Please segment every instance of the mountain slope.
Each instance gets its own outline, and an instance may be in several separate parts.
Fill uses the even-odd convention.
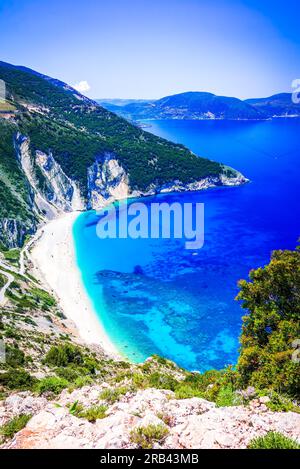
[[[0,112],[0,132],[3,138],[0,148],[0,210],[1,240],[5,245],[14,246],[20,244],[26,232],[34,232],[39,218],[52,218],[62,211],[102,207],[107,201],[125,197],[127,193],[133,196],[158,192],[162,190],[191,190],[218,185],[231,185],[245,182],[245,178],[237,172],[218,163],[198,157],[183,146],[166,141],[142,130],[103,108],[93,101],[83,96],[66,84],[28,69],[0,62],[0,78],[6,82],[7,100],[15,109],[8,114]],[[19,189],[15,191],[15,181]]]
[[[210,118],[223,119],[261,119],[266,117],[264,113],[256,109],[250,105],[236,98],[217,96],[211,93],[201,92],[186,92],[179,94],[165,97],[155,101],[145,102],[140,103],[139,101],[133,102],[126,105],[116,107],[116,103],[103,103],[103,106],[116,112],[123,117],[131,119],[206,119]]]
[[[281,116],[300,116],[300,108],[299,104],[293,103],[291,93],[281,93],[266,98],[250,99],[244,101],[253,107],[258,111],[265,113],[270,117]]]
[[[240,120],[238,119],[255,120],[268,119],[273,117],[290,116],[300,116],[300,106],[292,102],[292,96],[288,93],[284,93],[272,96],[268,98],[250,99],[243,101],[236,98],[217,96],[211,93],[199,92],[186,92],[179,94],[165,97],[155,101],[147,101],[133,100],[127,104],[119,103],[118,100],[106,100],[102,102],[103,107],[114,112],[123,117],[129,120],[152,119],[229,119]]]
[[[240,119],[254,119],[262,117],[260,113],[247,104],[237,98],[218,96],[210,93],[198,92],[188,92],[177,95],[169,96],[158,100],[155,104],[160,111],[165,115],[173,115],[175,109],[176,115],[179,117],[193,116],[194,118],[209,117],[229,119],[231,118]]]

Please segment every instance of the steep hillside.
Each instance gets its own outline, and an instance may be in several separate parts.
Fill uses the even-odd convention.
[[[106,201],[124,197],[127,193],[133,196],[173,190],[193,190],[205,187],[240,184],[246,181],[241,174],[220,164],[195,155],[182,145],[177,145],[143,131],[83,96],[66,84],[23,67],[16,67],[0,61],[0,78],[6,82],[7,100],[13,107],[9,114],[0,111],[0,132],[1,136],[0,157],[0,216],[1,232],[0,239],[5,245],[14,246],[23,242],[25,233],[33,232],[40,217],[52,218],[62,211],[79,210],[86,208],[100,208]]]

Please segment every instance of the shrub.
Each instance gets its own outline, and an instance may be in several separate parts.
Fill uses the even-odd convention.
[[[241,350],[238,362],[238,368],[242,388],[251,385],[259,389],[272,389],[280,393],[285,393],[293,397],[299,397],[300,391],[300,383],[299,364],[292,361],[293,341],[300,337],[300,304],[299,300],[300,294],[300,249],[294,251],[273,251],[270,263],[263,268],[252,270],[249,275],[250,282],[243,280],[239,282],[240,290],[237,299],[242,301],[242,307],[246,309],[249,314],[243,318],[243,325],[241,337]]]
[[[249,443],[248,448],[251,449],[300,449],[300,444],[293,440],[277,432],[269,432],[264,436],[255,438]]]
[[[165,389],[174,391],[176,387],[177,383],[177,381],[171,375],[163,374],[158,372],[154,372],[149,376],[148,381],[148,385],[149,387],[153,387],[159,389]]]
[[[78,364],[83,364],[83,358],[81,350],[77,347],[73,346],[69,344],[58,346],[52,346],[46,355],[44,361],[46,364],[60,367],[64,367],[71,363]]]
[[[6,346],[6,357],[5,355],[6,360],[6,365],[13,367],[21,366],[24,365],[25,361],[25,356],[24,352],[17,347]]]
[[[196,397],[201,397],[214,402],[218,401],[220,405],[235,405],[238,399],[234,392],[236,388],[238,379],[237,376],[237,372],[230,367],[220,371],[216,370],[210,370],[203,373],[188,373],[183,381],[176,382],[175,394],[176,398],[181,399]]]
[[[75,380],[71,385],[69,388],[70,390],[71,391],[77,388],[81,388],[81,387],[89,385],[93,383],[93,379],[89,376],[80,376],[75,379]]]
[[[100,395],[100,399],[106,400],[109,404],[112,404],[116,402],[124,395],[131,389],[125,386],[121,386],[123,387],[115,388],[116,389],[109,388],[104,390]]]
[[[144,449],[151,449],[155,443],[162,443],[168,434],[169,430],[165,425],[156,425],[150,424],[150,425],[143,427],[144,426],[138,427],[131,431],[130,436],[131,441],[136,444],[139,448]]]
[[[103,405],[99,405],[97,406],[93,406],[87,409],[83,410],[77,414],[78,417],[87,419],[90,422],[94,423],[98,419],[102,419],[106,417],[107,406]]]
[[[65,379],[71,383],[75,381],[79,376],[78,370],[71,367],[62,367],[55,369],[55,373],[61,378]]]
[[[98,419],[102,419],[106,417],[107,406],[104,405],[92,406],[86,409],[83,408],[82,404],[78,403],[78,401],[76,401],[69,407],[69,412],[73,415],[79,418],[84,418],[93,423]]]
[[[170,363],[166,358],[160,356],[160,355],[155,354],[153,355],[152,356],[152,357],[158,364],[166,366]]]
[[[16,248],[17,249],[12,249],[3,252],[5,259],[6,260],[11,262],[14,263],[18,264],[20,256],[20,249]]]
[[[37,381],[36,378],[32,377],[28,372],[22,369],[13,369],[1,374],[0,375],[0,384],[9,389],[14,390],[27,390],[32,389]]]
[[[270,401],[266,403],[267,406],[270,410],[278,412],[286,412],[291,411],[300,412],[300,408],[295,405],[288,397],[281,395],[274,391],[271,391],[271,392],[267,394],[270,399]]]
[[[20,339],[20,337],[16,330],[10,327],[8,327],[5,331],[5,336],[8,338],[10,338],[18,340]]]
[[[148,383],[148,378],[145,374],[139,373],[135,373],[129,374],[125,373],[123,374],[124,378],[131,378],[134,385],[135,386],[140,389],[144,389],[147,387]]]
[[[39,381],[36,388],[38,393],[41,394],[48,392],[52,393],[56,395],[60,393],[64,388],[68,387],[70,383],[65,379],[63,378],[59,378],[54,376],[50,376],[50,377],[43,378],[43,379]]]
[[[222,373],[221,371],[215,370],[213,369],[200,374],[201,373],[189,373],[186,377],[184,381],[184,383],[186,383],[201,390],[202,391],[206,391],[208,386],[215,383],[221,379]]]
[[[71,406],[70,404],[69,410],[70,414],[77,416],[77,414],[83,410],[83,407],[81,403],[80,405],[77,399]]]
[[[30,290],[30,292],[35,299],[36,299],[37,303],[42,303],[43,309],[48,309],[51,307],[56,305],[56,300],[47,292],[46,291],[36,287]]]
[[[28,422],[30,420],[31,416],[30,414],[19,414],[21,415],[15,417],[10,420],[0,428],[0,432],[2,436],[6,439],[12,438],[15,434],[24,428]]]
[[[233,387],[226,385],[228,386],[221,387],[218,394],[216,399],[216,403],[217,407],[233,406],[242,404],[242,400],[240,396],[238,396],[236,392],[231,388]]]
[[[91,374],[95,374],[96,370],[98,366],[98,362],[95,359],[88,356],[84,356],[84,366],[87,370],[87,372]]]
[[[203,397],[203,393],[199,390],[192,386],[187,384],[182,384],[177,387],[175,391],[175,395],[176,399],[185,399],[195,397]]]

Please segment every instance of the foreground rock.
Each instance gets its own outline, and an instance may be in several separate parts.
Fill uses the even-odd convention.
[[[94,405],[100,405],[106,403],[98,397],[108,385],[104,384],[77,389],[71,393],[64,391],[56,401],[49,402],[43,397],[35,397],[26,392],[12,395],[0,404],[0,426],[11,418],[24,413],[33,415],[25,428],[16,434],[12,440],[3,444],[2,448],[112,448],[137,448],[137,444],[132,441],[132,431],[139,427],[146,427],[150,424],[166,428],[166,435],[158,442],[153,443],[154,448],[245,448],[254,437],[265,435],[268,431],[277,431],[300,442],[300,415],[294,412],[278,413],[269,411],[262,399],[253,401],[250,406],[223,407],[217,408],[214,403],[198,398],[176,400],[172,391],[152,389],[141,390],[135,393],[127,393],[117,402],[108,406],[105,418],[99,419],[93,424],[83,418],[79,418],[70,413],[70,406],[76,402],[86,409]]]

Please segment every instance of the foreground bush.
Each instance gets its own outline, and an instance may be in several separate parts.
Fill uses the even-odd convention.
[[[300,449],[300,444],[293,440],[277,432],[268,432],[265,436],[256,438],[252,440],[248,446],[249,449]]]
[[[102,419],[106,417],[107,406],[103,405],[98,405],[100,406],[93,406],[89,408],[83,410],[77,414],[78,417],[87,419],[90,422],[94,423],[98,419]]]
[[[37,383],[36,389],[39,394],[42,394],[48,392],[56,395],[60,393],[61,391],[69,386],[69,382],[67,380],[53,376],[49,377],[47,377],[41,380]]]
[[[6,372],[0,374],[0,385],[7,388],[11,390],[32,390],[34,386],[37,381],[37,379],[31,376],[28,372],[23,369],[11,369]]]
[[[300,337],[300,250],[294,251],[273,251],[270,263],[266,266],[250,272],[250,282],[243,280],[239,282],[240,290],[237,299],[242,301],[242,307],[246,309],[249,314],[243,318],[243,325],[241,339],[241,350],[238,362],[238,369],[242,387],[252,385],[260,389],[272,389],[280,393],[284,393],[300,399],[300,382],[299,363],[292,360],[292,355],[295,350],[295,345],[294,341]]]
[[[12,438],[15,434],[25,427],[28,421],[30,420],[31,416],[30,414],[22,414],[20,415],[15,417],[10,420],[0,428],[0,434],[6,439]]]
[[[52,346],[46,355],[44,361],[46,364],[60,367],[64,367],[72,363],[79,365],[79,364],[83,364],[83,358],[81,350],[77,347],[67,344],[65,345],[57,346]]]
[[[151,424],[144,427],[138,427],[131,431],[130,436],[131,442],[136,444],[139,448],[144,449],[151,449],[155,443],[162,443],[168,434],[168,430],[166,426],[162,425],[155,425]]]
[[[5,355],[6,361],[6,365],[9,366],[14,367],[23,366],[25,363],[25,356],[24,352],[17,347],[15,346],[6,346],[6,357]]]
[[[115,388],[116,389],[109,388],[104,390],[100,395],[100,399],[102,399],[106,401],[110,404],[112,404],[120,400],[126,393],[130,391],[130,388],[126,386],[121,386],[123,387]]]

